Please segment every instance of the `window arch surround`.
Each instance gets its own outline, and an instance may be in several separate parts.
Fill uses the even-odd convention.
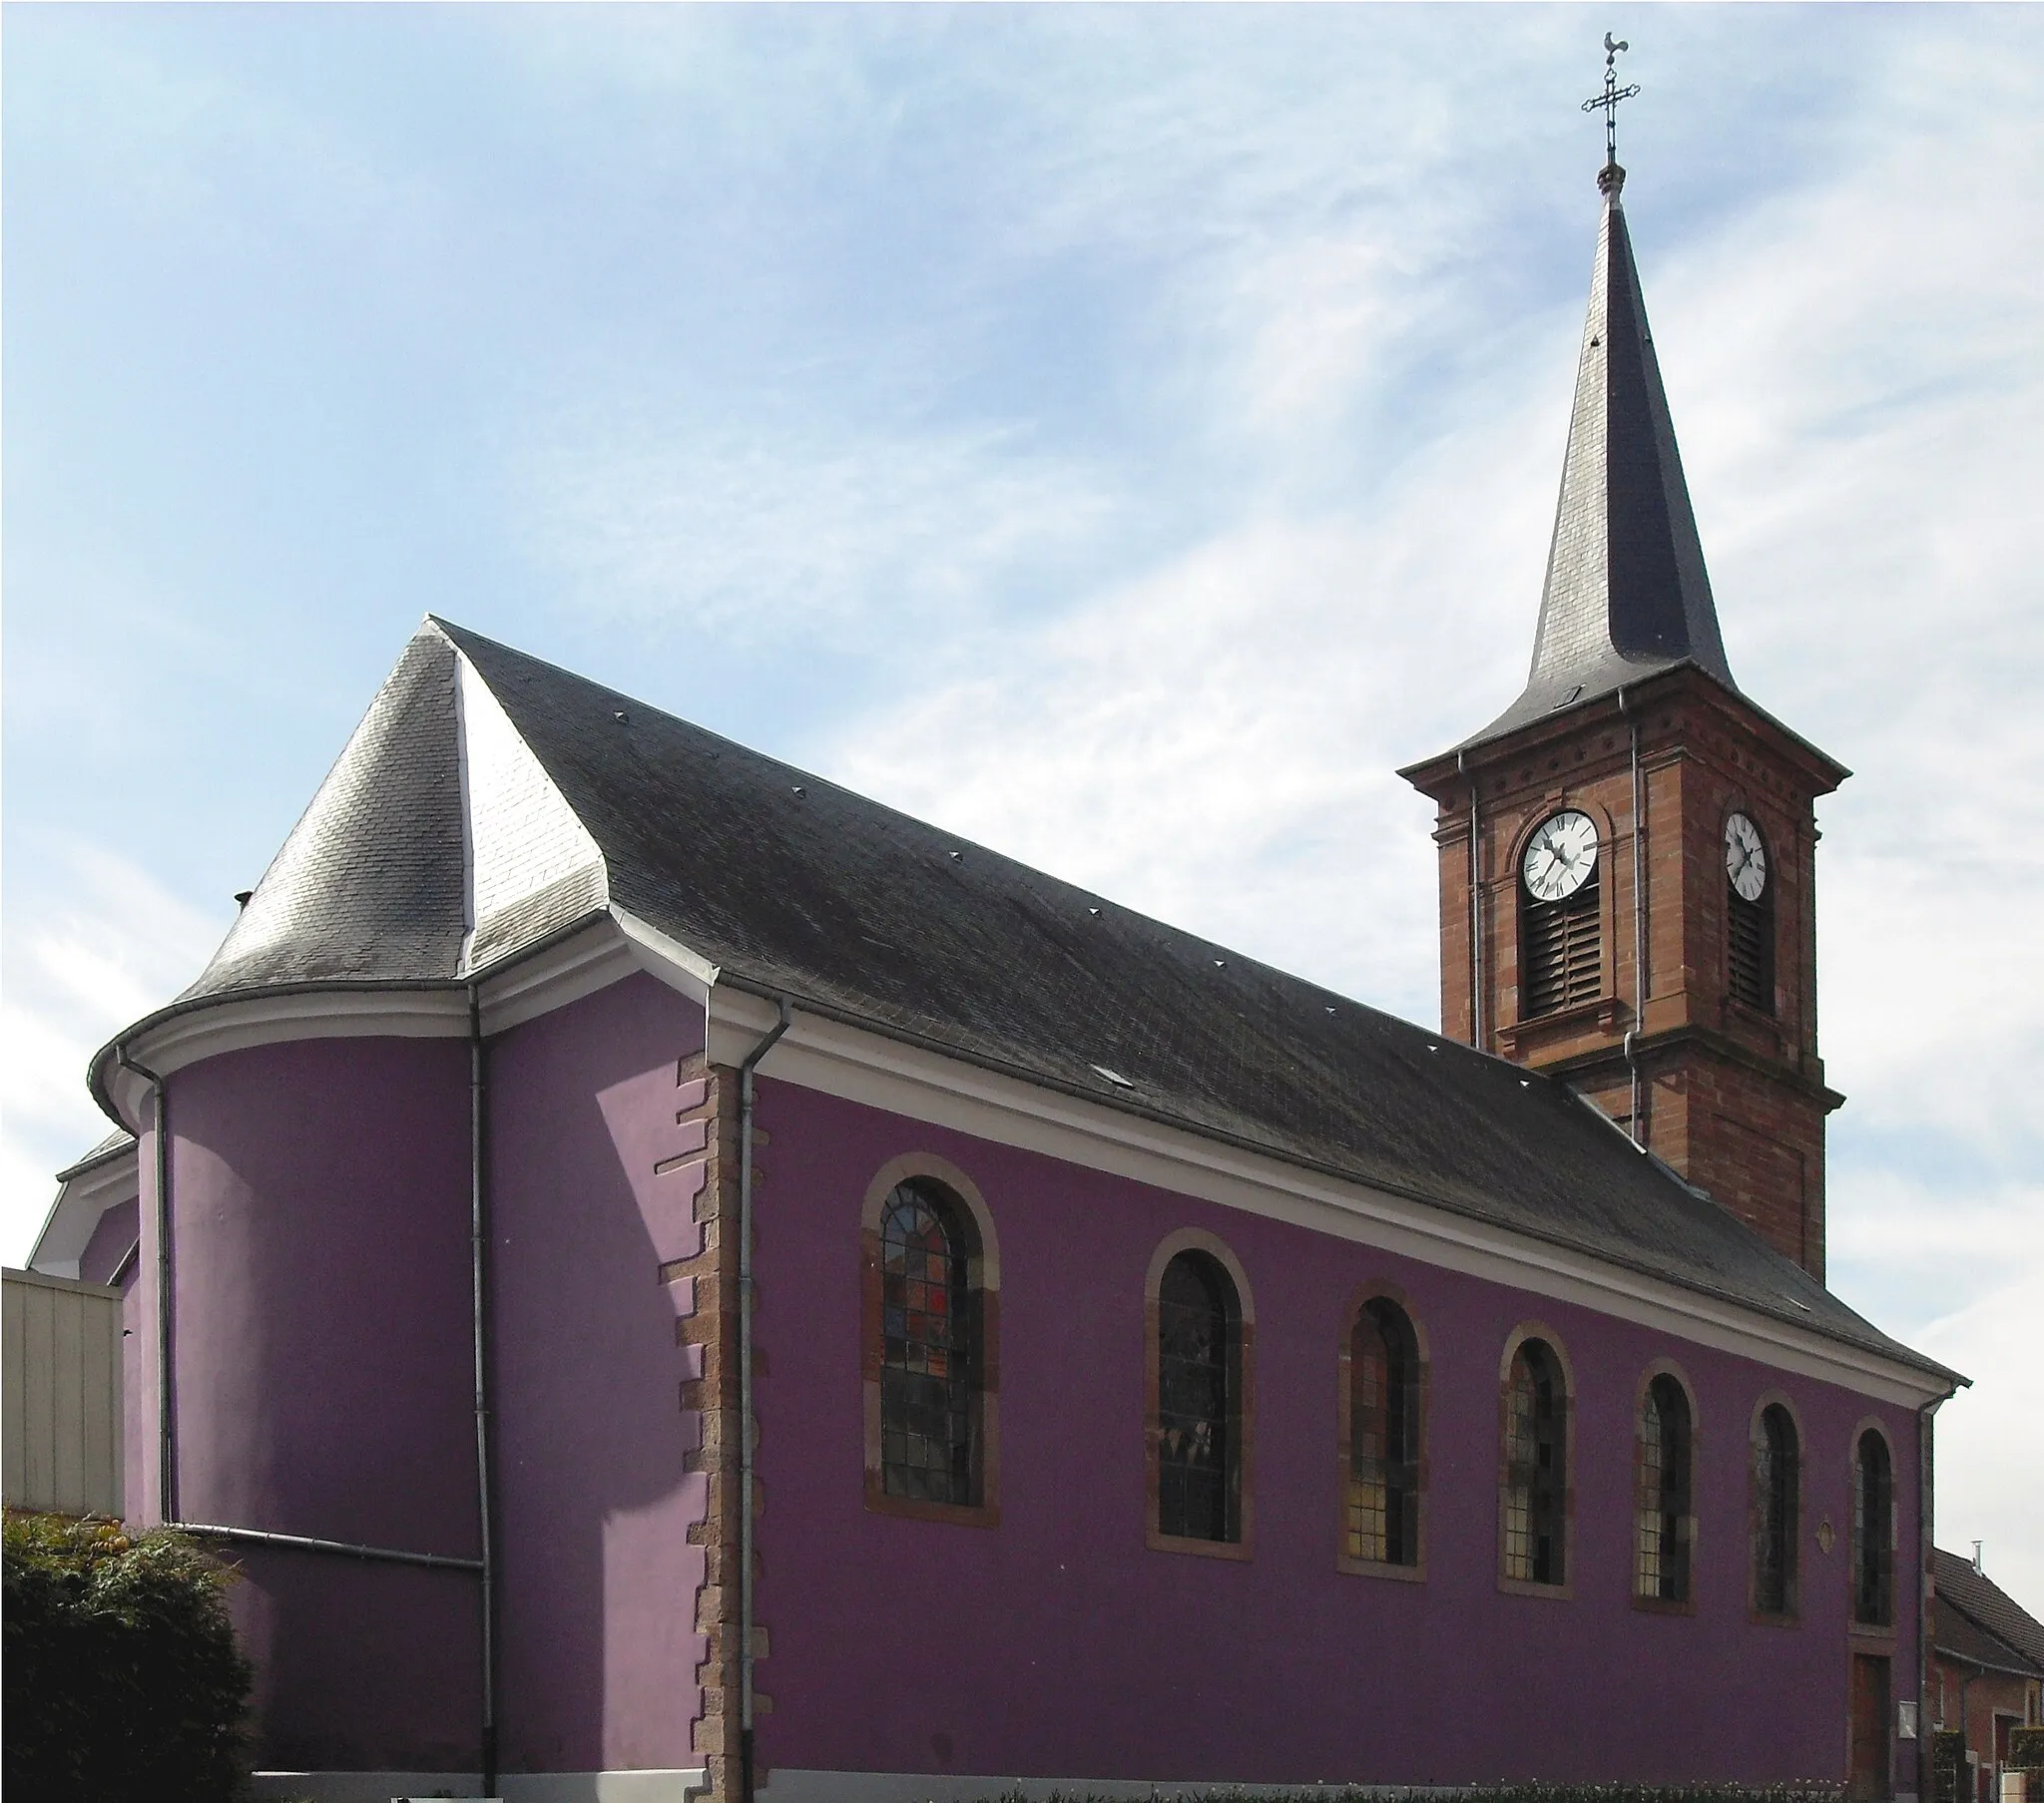
[[[1497,1572],[1501,1591],[1564,1601],[1574,1597],[1573,1546],[1576,1388],[1572,1367],[1561,1339],[1544,1323],[1529,1320],[1508,1334],[1499,1368],[1499,1431]],[[1543,1377],[1549,1391],[1546,1421],[1516,1420],[1515,1373],[1523,1352],[1536,1396]],[[1539,1481],[1538,1447],[1544,1443],[1550,1455],[1544,1482]],[[1537,1545],[1544,1529],[1549,1548],[1543,1561]],[[1547,1578],[1522,1576],[1545,1567]]]
[[[1678,1363],[1662,1357],[1651,1362],[1642,1373],[1635,1396],[1634,1576],[1632,1589],[1635,1606],[1653,1612],[1695,1614],[1696,1608],[1698,1539],[1697,1474],[1701,1464],[1702,1436],[1695,1387]]]
[[[997,1527],[1000,1517],[999,1391],[1000,1257],[993,1217],[976,1183],[954,1163],[934,1153],[913,1152],[891,1159],[875,1173],[865,1192],[860,1216],[862,1433],[864,1507],[875,1513],[983,1527]],[[885,1462],[887,1447],[883,1379],[887,1356],[887,1284],[885,1232],[891,1202],[904,1184],[932,1203],[955,1239],[953,1251],[962,1272],[959,1319],[966,1336],[967,1369],[963,1402],[966,1421],[969,1502],[946,1502],[890,1493]]]
[[[1353,1294],[1343,1314],[1337,1357],[1336,1569],[1342,1573],[1412,1581],[1425,1580],[1427,1553],[1427,1430],[1430,1402],[1430,1357],[1425,1330],[1404,1292],[1387,1282],[1370,1282]],[[1365,1557],[1357,1549],[1358,1527],[1366,1536],[1371,1526],[1380,1526],[1381,1553],[1400,1557]],[[1358,1447],[1358,1436],[1381,1435],[1383,1445]],[[1358,1479],[1380,1496],[1356,1496]],[[1403,1466],[1403,1498],[1396,1497],[1399,1466]],[[1394,1470],[1368,1470],[1372,1460]],[[1360,1504],[1366,1519],[1355,1519]],[[1380,1525],[1366,1518],[1381,1514]],[[1394,1334],[1405,1343],[1394,1347]]]
[[[1861,1419],[1851,1431],[1848,1460],[1848,1621],[1853,1634],[1891,1640],[1896,1631],[1897,1463],[1890,1431],[1883,1419],[1870,1415]]]
[[[1145,1280],[1145,1365],[1146,1545],[1152,1550],[1239,1561],[1250,1561],[1254,1552],[1255,1376],[1255,1304],[1247,1275],[1233,1250],[1219,1237],[1202,1229],[1182,1228],[1164,1237],[1151,1256]],[[1208,1273],[1224,1280],[1217,1286],[1226,1320],[1224,1367],[1226,1389],[1223,1486],[1228,1514],[1228,1539],[1210,1539],[1163,1531],[1166,1436],[1163,1345],[1165,1282],[1173,1264],[1186,1254],[1207,1262]]]
[[[1750,1620],[1760,1625],[1794,1626],[1799,1624],[1803,1552],[1800,1539],[1807,1516],[1807,1440],[1796,1404],[1785,1391],[1768,1390],[1755,1403],[1749,1427],[1750,1502],[1748,1564]]]

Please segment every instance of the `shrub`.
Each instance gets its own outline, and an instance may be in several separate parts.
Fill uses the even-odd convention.
[[[57,1803],[221,1803],[235,1796],[246,1768],[246,1714],[253,1670],[238,1648],[222,1596],[234,1574],[179,1536],[155,1530],[133,1536],[115,1521],[9,1514],[4,1528],[5,1785],[11,1796]]]

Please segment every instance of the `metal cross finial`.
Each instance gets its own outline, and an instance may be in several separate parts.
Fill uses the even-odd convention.
[[[1586,113],[1604,110],[1607,129],[1607,168],[1616,166],[1615,118],[1617,105],[1624,100],[1637,96],[1641,90],[1637,84],[1619,85],[1616,80],[1615,61],[1617,53],[1630,50],[1627,41],[1617,41],[1607,32],[1603,40],[1606,53],[1606,69],[1603,92],[1582,103],[1582,110]]]

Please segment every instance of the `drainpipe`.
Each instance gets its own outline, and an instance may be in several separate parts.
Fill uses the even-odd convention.
[[[1632,880],[1634,907],[1634,960],[1635,994],[1634,1023],[1624,1036],[1623,1049],[1630,1076],[1630,1119],[1634,1142],[1644,1150],[1648,1137],[1643,1122],[1644,1091],[1637,1051],[1638,1038],[1643,1026],[1647,984],[1646,905],[1644,866],[1644,796],[1640,749],[1641,744],[1639,720],[1628,708],[1626,690],[1622,685],[1616,694],[1620,716],[1629,722],[1632,823]]]
[[[1934,1778],[1934,1744],[1929,1728],[1928,1692],[1931,1651],[1930,1596],[1934,1567],[1934,1416],[1940,1405],[1956,1393],[1956,1386],[1940,1397],[1932,1398],[1916,1410],[1919,1478],[1917,1505],[1918,1525],[1918,1575],[1916,1588],[1917,1726],[1917,1787],[1920,1803],[1931,1803]],[[1960,1698],[1960,1726],[1963,1738],[1965,1727],[1966,1690],[1972,1679],[1962,1679]]]
[[[1471,773],[1469,803],[1471,1044],[1479,1051],[1484,1050],[1482,978],[1480,821],[1477,779]],[[1456,769],[1460,775],[1465,770],[1465,754],[1458,750],[1456,754]]]
[[[130,1058],[125,1042],[116,1044],[116,1064],[150,1084],[153,1094],[154,1180],[156,1194],[157,1266],[157,1383],[159,1518],[166,1526],[179,1521],[173,1373],[173,1300],[172,1223],[167,1089],[163,1078]]]
[[[740,1505],[740,1624],[741,1646],[740,1803],[752,1803],[754,1791],[755,1652],[755,1546],[754,1317],[753,1140],[757,1067],[791,1025],[791,1006],[785,997],[778,998],[778,1019],[740,1065],[739,1304],[740,1433],[741,1461]]]
[[[486,1067],[478,985],[468,985],[470,1123],[471,1312],[479,1552],[479,1652],[481,1697],[480,1744],[481,1790],[488,1797],[496,1791],[497,1733],[496,1611],[486,1275],[488,1239],[485,1139]]]

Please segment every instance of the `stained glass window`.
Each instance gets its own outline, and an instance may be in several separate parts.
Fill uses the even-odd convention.
[[[976,1502],[972,1425],[976,1359],[973,1300],[968,1287],[968,1245],[959,1210],[930,1182],[912,1179],[897,1186],[887,1200],[881,1222],[882,1334],[880,1369],[881,1464],[884,1491],[891,1496],[956,1505]]]
[[[1798,1530],[1799,1479],[1797,1438],[1791,1417],[1779,1403],[1764,1409],[1755,1445],[1756,1536],[1755,1543],[1755,1606],[1765,1613],[1791,1614],[1795,1607],[1795,1559]]]
[[[1182,1252],[1165,1268],[1158,1296],[1159,1374],[1159,1533],[1222,1543],[1237,1540],[1233,1387],[1239,1380],[1239,1351],[1235,1344],[1238,1304],[1231,1281],[1217,1261],[1202,1252]]]
[[[1853,1619],[1865,1625],[1889,1625],[1892,1620],[1892,1588],[1893,1491],[1891,1465],[1885,1441],[1879,1433],[1869,1428],[1859,1438],[1855,1459],[1853,1531]]]
[[[1566,1396],[1553,1352],[1540,1340],[1526,1340],[1514,1352],[1506,1388],[1505,1577],[1522,1581],[1557,1584],[1564,1582],[1566,1470]]]
[[[1416,1335],[1407,1316],[1394,1302],[1380,1296],[1359,1310],[1350,1338],[1350,1450],[1344,1502],[1344,1553],[1353,1560],[1413,1566],[1418,1560],[1420,1410]]]
[[[1652,1380],[1643,1401],[1639,1432],[1639,1463],[1636,1514],[1636,1594],[1644,1598],[1681,1602],[1688,1600],[1692,1455],[1690,1411],[1686,1394],[1676,1378],[1663,1373]]]

